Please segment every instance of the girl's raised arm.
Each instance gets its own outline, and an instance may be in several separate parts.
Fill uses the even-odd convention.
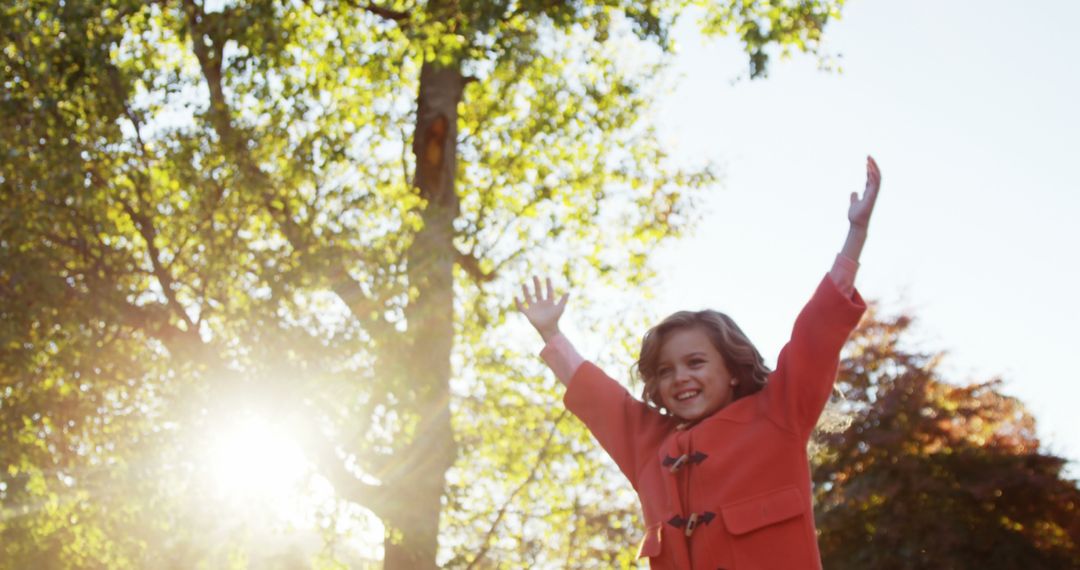
[[[881,173],[873,157],[867,156],[867,175],[866,186],[861,199],[856,192],[851,192],[848,216],[850,225],[846,239],[830,273],[830,277],[844,295],[850,297],[854,291],[854,279],[859,263],[859,258],[867,237],[869,221],[875,205],[881,181]]]
[[[515,304],[544,339],[546,345],[541,352],[541,357],[567,389],[563,399],[567,408],[585,424],[633,485],[637,486],[641,449],[649,449],[646,455],[655,455],[655,449],[674,425],[674,421],[631,396],[625,388],[593,364],[585,361],[558,328],[558,322],[563,313],[568,297],[567,293],[557,300],[551,280],[547,278],[543,287],[539,278],[533,277],[533,287],[531,292],[527,284],[522,286],[522,298],[515,298]]]
[[[515,303],[519,311],[523,313],[542,337],[546,345],[542,356],[555,375],[564,385],[568,386],[573,375],[584,360],[560,331],[558,322],[562,315],[568,299],[568,294],[565,294],[556,302],[554,289],[550,278],[546,278],[546,290],[541,285],[540,278],[533,276],[534,289],[531,293],[527,285],[522,285],[522,298],[515,298]]]
[[[865,190],[861,198],[856,192],[851,194],[848,215],[850,226],[843,248],[837,257],[828,279],[822,282],[817,291],[796,320],[790,340],[779,355],[777,367],[765,390],[774,419],[808,438],[829,397],[837,371],[840,350],[865,309],[865,304],[854,288],[854,279],[860,255],[867,236],[867,229],[880,188],[881,176],[878,166],[872,157],[867,157],[867,177]]]

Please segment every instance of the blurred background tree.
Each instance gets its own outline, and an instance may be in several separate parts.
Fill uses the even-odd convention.
[[[683,9],[698,7],[706,31],[738,36],[749,57],[749,77],[764,76],[770,52],[815,51],[826,23],[837,16],[843,0],[735,2],[281,1],[14,0],[0,9],[0,200],[0,568],[363,567],[408,568],[623,564],[635,535],[634,500],[624,489],[596,484],[607,463],[557,405],[557,391],[532,354],[515,352],[505,314],[516,285],[531,271],[554,272],[573,284],[579,322],[626,346],[645,314],[595,302],[607,293],[648,286],[648,252],[694,223],[694,197],[715,181],[709,167],[681,168],[667,159],[648,120],[670,46],[667,32]],[[362,549],[375,528],[383,547]]]
[[[849,341],[838,384],[841,405],[850,415],[847,430],[820,433],[814,471],[817,519],[824,566],[831,569],[876,569],[969,568],[992,569],[1080,567],[1080,488],[1062,472],[1066,461],[1041,448],[1034,419],[1017,399],[1001,394],[999,379],[962,386],[943,381],[939,368],[941,354],[912,351],[907,345],[912,318],[906,314],[884,319],[872,311]]]

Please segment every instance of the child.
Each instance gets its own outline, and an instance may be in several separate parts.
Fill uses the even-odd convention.
[[[636,368],[644,383],[643,402],[633,398],[622,386],[579,355],[557,327],[568,297],[555,300],[550,278],[544,290],[535,276],[533,292],[523,285],[523,298],[514,301],[547,343],[540,355],[567,389],[563,402],[583,421],[635,488],[641,501],[646,529],[637,555],[649,558],[652,569],[796,570],[821,568],[812,511],[810,474],[806,452],[807,441],[830,394],[837,371],[840,350],[866,308],[852,283],[880,184],[880,172],[874,160],[868,156],[866,189],[862,197],[852,192],[848,215],[850,231],[833,267],[795,321],[791,338],[778,356],[776,371],[769,371],[758,351],[729,317],[714,311],[676,312],[646,333]]]

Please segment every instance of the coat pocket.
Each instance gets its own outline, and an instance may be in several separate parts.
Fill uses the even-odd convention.
[[[639,545],[637,558],[652,557],[660,556],[662,549],[662,529],[663,523],[658,523],[649,526],[646,530],[645,534]]]
[[[818,568],[811,542],[814,535],[811,521],[807,518],[808,504],[794,486],[788,486],[721,507],[722,519],[727,530],[732,536],[732,545],[736,568],[762,570],[768,569],[789,570],[808,568]]]

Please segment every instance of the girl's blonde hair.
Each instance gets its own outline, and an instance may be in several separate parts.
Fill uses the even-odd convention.
[[[669,334],[674,331],[689,328],[701,328],[722,357],[726,366],[736,380],[732,401],[755,393],[763,388],[771,371],[765,364],[761,355],[745,334],[728,315],[713,310],[698,311],[680,311],[671,315],[645,333],[639,359],[634,365],[636,376],[643,381],[642,399],[648,404],[668,414],[659,396],[659,382],[656,374],[661,349]]]

